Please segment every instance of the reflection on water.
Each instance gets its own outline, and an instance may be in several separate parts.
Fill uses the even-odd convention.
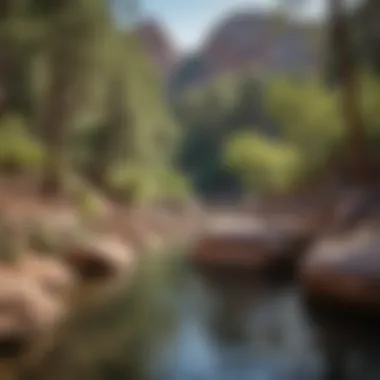
[[[286,284],[274,286],[264,282],[254,284],[252,280],[244,283],[235,281],[210,283],[197,274],[189,274],[181,289],[176,289],[181,295],[178,306],[180,310],[179,323],[171,340],[165,344],[170,347],[162,358],[160,368],[156,367],[150,379],[187,380],[246,380],[250,379],[281,380],[359,379],[364,380],[380,379],[380,343],[369,342],[359,320],[354,321],[357,329],[355,338],[350,337],[352,326],[345,329],[339,319],[333,323],[334,314],[330,314],[324,322],[319,318],[319,324],[313,319],[303,303],[296,284]]]
[[[213,281],[196,273],[185,265],[180,255],[175,254],[174,258],[169,256],[163,259],[155,255],[144,263],[134,286],[113,297],[108,298],[98,311],[83,312],[71,320],[62,333],[62,338],[46,360],[22,379],[54,380],[125,380],[314,380],[371,380],[380,379],[380,345],[378,341],[378,320],[370,326],[355,321],[349,321],[346,312],[336,320],[329,313],[322,316],[305,308],[296,285],[290,283],[276,284],[250,279],[243,281],[221,279]]]
[[[309,327],[305,321],[296,291],[290,287],[272,290],[261,286],[259,293],[254,286],[250,292],[247,286],[231,288],[227,287],[217,288],[211,286],[195,275],[190,277],[182,290],[181,313],[180,321],[170,347],[164,360],[165,365],[160,367],[163,373],[154,372],[153,378],[188,380],[208,380],[219,379],[223,380],[268,379],[321,379],[321,361]]]

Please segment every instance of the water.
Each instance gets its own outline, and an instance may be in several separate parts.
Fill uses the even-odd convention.
[[[358,318],[350,319],[348,312],[338,315],[327,308],[312,310],[305,304],[296,283],[289,281],[278,282],[258,280],[251,278],[229,278],[225,276],[215,279],[198,273],[185,263],[179,254],[175,253],[173,257],[169,255],[165,258],[155,255],[144,263],[134,286],[106,300],[97,312],[91,311],[82,313],[65,326],[65,330],[55,348],[35,369],[20,379],[57,380],[172,380],[372,380],[380,379],[380,365],[379,320],[374,320],[370,326]]]
[[[177,308],[179,312],[179,322],[170,341],[164,340],[168,348],[160,359],[160,365],[152,368],[150,380],[289,380],[356,379],[365,380],[380,379],[380,342],[369,339],[368,333],[372,337],[378,333],[376,327],[362,328],[362,319],[355,319],[352,325],[345,326],[347,318],[337,315],[333,309],[326,310],[325,319],[319,318],[305,304],[297,285],[292,281],[279,284],[263,281],[254,283],[253,279],[243,281],[237,279],[228,281],[219,279],[213,282],[206,277],[189,271],[183,287],[177,289],[179,294]]]

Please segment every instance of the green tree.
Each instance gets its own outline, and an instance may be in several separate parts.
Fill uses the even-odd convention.
[[[60,189],[65,167],[65,152],[64,147],[68,131],[68,123],[83,95],[82,88],[87,71],[91,66],[90,62],[96,57],[96,49],[110,27],[108,12],[103,1],[99,0],[91,2],[82,0],[78,2],[70,1],[56,4],[59,9],[43,8],[47,32],[46,49],[47,62],[50,74],[48,90],[41,122],[43,140],[48,150],[48,158],[45,165],[41,191],[46,194],[56,194]]]
[[[310,171],[317,169],[324,165],[329,156],[339,145],[342,138],[343,129],[342,120],[338,107],[339,95],[338,91],[331,90],[321,81],[316,78],[312,80],[302,81],[297,81],[285,78],[274,78],[268,86],[266,90],[265,100],[267,109],[269,113],[276,121],[279,126],[280,134],[282,139],[298,147],[304,157],[305,163],[305,167]]]
[[[226,166],[239,174],[245,188],[251,192],[258,193],[258,192],[275,190],[280,191],[288,190],[299,178],[303,163],[301,152],[295,146],[267,138],[258,133],[248,132],[243,132],[237,135],[226,144],[224,156]]]
[[[370,174],[368,166],[369,162],[366,156],[366,148],[365,143],[366,139],[363,118],[360,107],[360,95],[359,68],[357,63],[357,59],[350,35],[351,30],[345,8],[342,0],[330,0],[330,19],[331,35],[330,40],[335,52],[335,58],[342,87],[341,97],[342,115],[344,119],[346,132],[349,157],[352,170],[352,175],[357,181],[367,179]]]
[[[106,189],[114,168],[125,173],[125,177],[131,178],[127,171],[134,167],[143,167],[156,179],[157,187],[165,187],[164,180],[154,173],[169,170],[179,142],[179,130],[165,99],[164,86],[160,81],[155,69],[132,34],[119,28],[112,16],[110,4],[103,0],[56,1],[36,0],[6,0],[0,6],[0,45],[2,49],[2,58],[0,62],[1,116],[22,115],[26,139],[36,140],[48,159],[39,164],[39,169],[44,171],[41,189],[45,194],[54,194],[58,192],[66,178],[72,176],[72,172],[94,179]],[[140,173],[141,182],[150,182]],[[8,132],[2,135],[14,141]],[[3,124],[10,124],[5,120]]]

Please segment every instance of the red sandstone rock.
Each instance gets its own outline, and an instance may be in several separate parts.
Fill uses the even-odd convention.
[[[126,270],[131,269],[134,265],[134,251],[124,241],[117,237],[110,235],[96,235],[85,237],[79,245],[69,250],[65,255],[66,260],[83,279],[106,278],[115,277],[125,273]]]
[[[41,286],[44,291],[54,296],[61,296],[68,295],[73,288],[74,287],[76,278],[69,268],[62,262],[56,259],[49,257],[37,257],[32,255],[28,255],[21,260],[17,265],[22,275],[35,281]]]
[[[15,317],[21,319],[26,323],[30,323],[31,327],[42,329],[51,325],[63,312],[63,307],[61,302],[52,298],[40,287],[38,283],[18,272],[11,270],[7,271],[1,271],[0,288],[0,316],[9,313],[14,313]]]
[[[377,229],[365,227],[350,234],[327,237],[316,244],[310,251],[300,265],[300,277],[306,293],[319,298],[330,298],[353,305],[380,306],[380,242]]]
[[[219,265],[223,264],[234,265],[241,267],[247,266],[260,269],[276,263],[286,259],[296,259],[292,256],[298,254],[297,250],[301,250],[303,241],[308,237],[307,231],[302,230],[297,223],[290,223],[290,221],[255,219],[251,217],[235,216],[228,217],[220,217],[213,220],[209,220],[204,232],[200,236],[195,244],[194,251],[194,261],[201,263],[208,263],[214,265]]]
[[[65,314],[65,308],[63,303],[52,298],[41,289],[37,283],[27,278],[15,269],[9,268],[1,267],[0,286],[0,357],[13,357],[21,355],[42,338],[45,332],[50,331],[60,320]]]
[[[165,76],[169,74],[178,60],[178,54],[174,46],[161,26],[153,20],[148,20],[139,25],[135,33],[137,37],[140,41],[143,48],[151,58],[157,67],[159,72]]]

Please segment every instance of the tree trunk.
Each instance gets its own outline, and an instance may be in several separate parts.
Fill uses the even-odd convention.
[[[369,172],[365,143],[365,129],[360,108],[360,85],[358,75],[358,69],[355,54],[350,39],[349,27],[344,8],[343,0],[330,0],[331,12],[331,40],[334,51],[342,87],[341,103],[343,118],[346,125],[349,160],[351,165],[354,180],[361,182],[367,179],[370,173]]]
[[[50,65],[52,72],[51,80],[42,120],[42,135],[46,148],[46,156],[42,175],[41,194],[45,196],[54,196],[58,195],[62,187],[63,176],[64,172],[64,150],[66,131],[66,124],[71,106],[72,85],[72,81],[69,58],[69,54],[65,54],[65,50],[58,47],[53,47],[53,51],[50,57]]]
[[[110,168],[118,158],[120,143],[119,139],[123,138],[121,132],[127,121],[125,119],[125,104],[123,84],[120,76],[116,75],[109,85],[109,91],[107,97],[106,123],[101,128],[98,138],[99,140],[97,146],[96,157],[90,175],[92,182],[104,190],[108,191],[108,180],[107,176]]]

